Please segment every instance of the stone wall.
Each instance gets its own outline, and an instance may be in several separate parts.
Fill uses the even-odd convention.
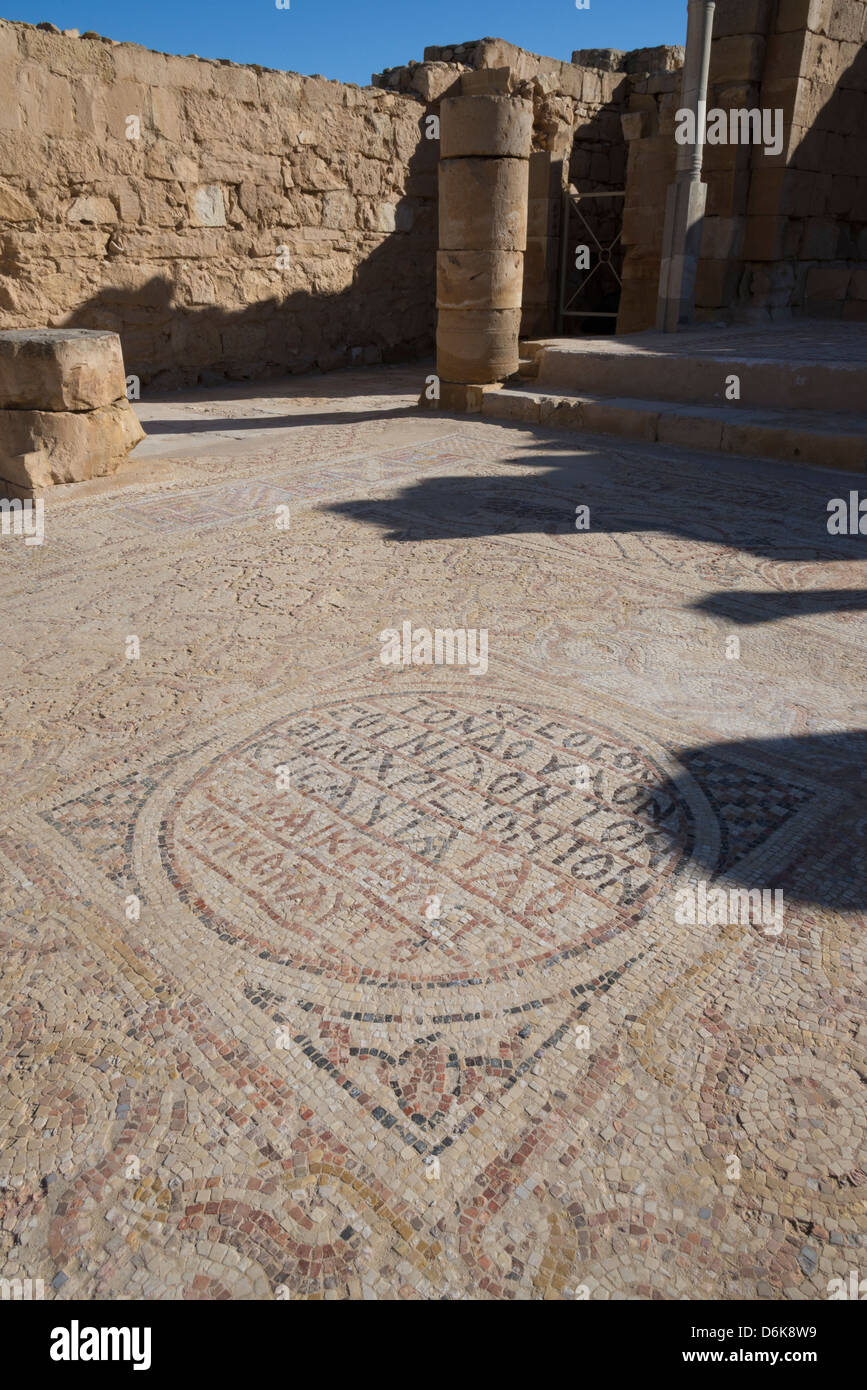
[[[695,293],[696,319],[786,317],[799,314],[867,319],[867,17],[866,0],[716,0],[707,108],[782,110],[784,143],[779,155],[767,155],[759,145],[705,144],[702,176],[708,191]],[[627,249],[618,332],[637,331],[654,325],[666,190],[675,174],[674,114],[680,104],[680,75],[661,73],[643,82],[632,82],[624,128],[629,147],[623,239]]]
[[[91,35],[65,37],[49,26],[0,23],[0,328],[71,326],[114,330],[121,335],[127,371],[165,386],[410,357],[433,350],[438,142],[424,138],[425,103],[420,94],[359,87],[255,67],[169,56]]]
[[[761,148],[732,145],[706,146],[704,166],[708,197],[696,294],[697,318],[709,318],[728,308],[737,317],[785,317],[794,313],[867,319],[867,52],[867,5],[864,0],[718,0],[714,29],[708,106],[782,109],[785,139],[780,155],[766,155]]]
[[[622,237],[624,256],[622,274],[623,286],[617,324],[617,333],[629,333],[651,328],[655,326],[662,247],[666,189],[674,181],[676,153],[674,133],[681,83],[681,71],[667,70],[632,82],[622,125],[628,151]]]

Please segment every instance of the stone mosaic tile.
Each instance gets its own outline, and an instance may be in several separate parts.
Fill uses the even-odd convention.
[[[42,1278],[52,1298],[276,1299],[818,1298],[865,1261],[865,808],[862,737],[864,612],[829,610],[747,625],[700,607],[715,595],[854,590],[865,570],[857,540],[832,541],[817,525],[830,484],[808,472],[710,461],[488,423],[413,417],[335,427],[227,462],[200,488],[195,460],[170,482],[56,504],[43,553],[2,550],[7,656],[0,678],[9,755],[0,771],[0,1053],[0,1278]],[[382,666],[378,633],[403,624],[488,629],[489,669]],[[786,907],[779,935],[755,921],[680,922],[678,895],[699,883],[783,888]],[[276,534],[261,518],[288,494],[292,529]],[[583,499],[598,519],[584,535],[570,521]],[[741,658],[725,659],[730,633],[741,634]],[[139,636],[140,658],[125,658],[128,634]]]

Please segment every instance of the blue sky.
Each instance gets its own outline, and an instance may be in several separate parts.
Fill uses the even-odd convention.
[[[574,0],[290,0],[290,10],[277,10],[275,0],[130,0],[36,0],[36,4],[7,0],[2,17],[36,23],[47,20],[64,29],[91,30],[111,38],[136,42],[161,51],[248,62],[367,84],[373,71],[422,58],[424,46],[496,36],[545,55],[568,58],[577,47],[633,48],[660,43],[683,43],[686,25],[686,0],[590,0],[590,9],[576,10]]]

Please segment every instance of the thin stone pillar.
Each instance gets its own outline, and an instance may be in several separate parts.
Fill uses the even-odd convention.
[[[524,253],[526,249],[529,159],[532,134],[532,103],[506,95],[469,95],[444,99],[441,105],[439,188],[439,247],[437,259],[437,366],[442,404],[451,408],[467,408],[470,387],[501,382],[518,371]]]
[[[694,309],[694,290],[699,257],[707,188],[701,178],[706,119],[706,103],[715,0],[688,0],[688,26],[681,94],[681,108],[694,112],[695,142],[678,145],[675,181],[667,193],[656,325],[659,330],[674,331],[692,321]]]

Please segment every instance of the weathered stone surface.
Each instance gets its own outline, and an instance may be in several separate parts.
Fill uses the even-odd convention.
[[[118,219],[117,211],[111,200],[106,197],[90,197],[84,196],[74,199],[66,214],[66,221],[72,223],[107,224],[115,223]]]
[[[486,383],[500,381],[518,371],[518,337],[520,322],[520,310],[463,310],[441,309],[438,314],[437,335],[437,369],[441,380],[459,383]]]
[[[434,103],[447,94],[458,94],[463,70],[462,65],[456,64],[425,63],[418,66],[412,74],[409,83],[409,90],[417,92],[426,102]]]
[[[439,247],[445,250],[493,248],[508,250],[523,250],[526,244],[527,220],[528,160],[519,159],[487,160],[481,158],[444,160],[439,169]]]
[[[431,403],[423,392],[419,403],[424,406],[459,413],[481,413],[484,393],[495,388],[491,386],[472,383],[465,384],[444,381],[440,382],[440,399]]]
[[[47,329],[43,330],[13,330],[0,332],[0,408],[71,412],[84,411],[111,404],[125,394],[125,373],[119,337],[114,333],[91,330]]]
[[[465,96],[492,94],[509,94],[513,89],[516,82],[516,77],[511,68],[507,66],[501,68],[487,69],[465,72],[461,79],[461,94]]]
[[[27,221],[36,219],[38,214],[30,199],[20,192],[6,184],[0,184],[0,221]]]
[[[434,337],[435,171],[440,142],[426,138],[423,99],[443,94],[436,86],[393,93],[251,67],[157,54],[132,44],[51,36],[27,24],[0,24],[0,88],[15,95],[0,105],[0,325],[7,329],[65,323],[119,331],[128,368],[147,386],[152,379],[194,384],[202,373],[273,372],[330,361],[344,362],[353,349],[374,346],[383,354],[411,357],[431,352]],[[456,63],[439,75],[454,86],[466,65]],[[17,238],[35,232],[26,247]]]
[[[492,391],[486,391],[483,396],[482,415],[490,417],[523,422],[529,424],[538,424],[540,420],[540,396],[521,390],[499,389]]]
[[[437,304],[439,309],[489,308],[496,309],[520,309],[523,274],[523,257],[520,251],[439,251],[437,259]]]
[[[441,130],[441,158],[446,159],[476,157],[496,157],[529,158],[533,121],[533,110],[531,102],[504,95],[479,95],[444,98],[440,108]]]
[[[640,138],[648,133],[647,126],[647,113],[639,110],[621,114],[621,122],[624,139],[628,141]]]
[[[74,412],[18,410],[0,410],[0,478],[22,488],[37,489],[50,485],[82,481],[112,473],[133,447],[144,438],[144,433],[127,399],[123,399],[94,410]]]

